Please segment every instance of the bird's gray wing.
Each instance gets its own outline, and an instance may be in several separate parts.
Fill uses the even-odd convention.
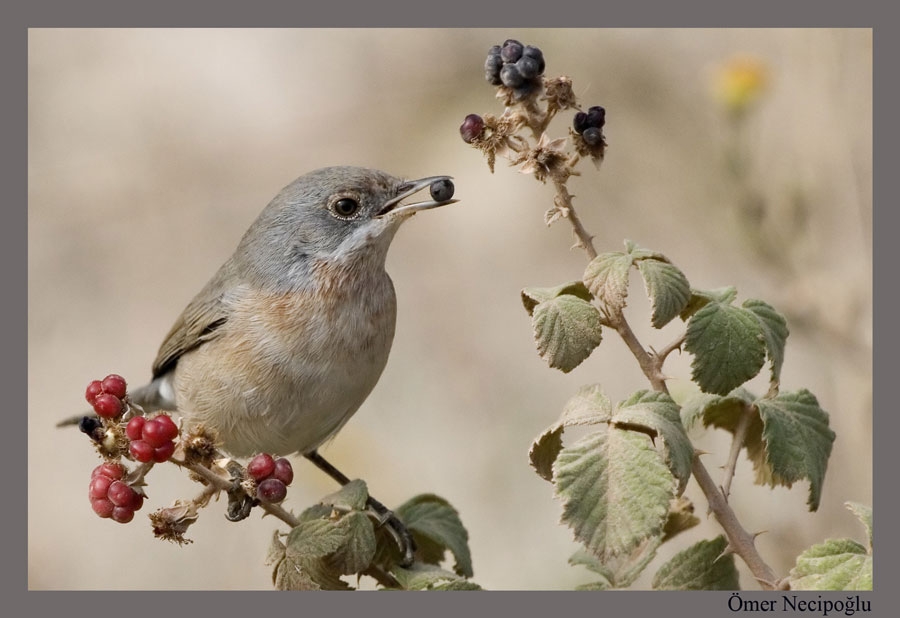
[[[226,263],[215,276],[188,305],[176,321],[160,347],[152,368],[154,380],[173,369],[179,358],[185,353],[218,336],[221,332],[220,327],[228,321],[228,309],[223,300],[231,280],[231,263]]]

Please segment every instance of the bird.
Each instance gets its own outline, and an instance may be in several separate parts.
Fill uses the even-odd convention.
[[[456,202],[451,176],[431,176],[409,181],[375,169],[345,166],[319,168],[297,178],[278,193],[245,232],[236,249],[178,317],[158,350],[150,382],[129,392],[130,400],[145,409],[175,411],[187,426],[202,426],[217,435],[222,450],[236,458],[264,452],[274,455],[302,454],[345,485],[348,479],[317,454],[317,448],[335,435],[361,406],[379,380],[389,357],[396,326],[396,298],[393,283],[385,269],[387,252],[400,225],[419,212]],[[409,203],[403,201],[429,187],[430,199]]]

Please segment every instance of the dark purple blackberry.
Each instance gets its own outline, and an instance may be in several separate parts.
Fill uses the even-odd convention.
[[[596,127],[590,127],[585,129],[582,135],[584,142],[590,146],[600,146],[603,142],[603,135],[601,129]]]
[[[481,134],[484,128],[484,121],[478,114],[468,114],[459,129],[462,139],[467,143],[471,143],[477,139]]]
[[[525,79],[514,64],[504,64],[500,72],[500,78],[503,84],[508,87],[514,89],[522,86],[525,81]]]

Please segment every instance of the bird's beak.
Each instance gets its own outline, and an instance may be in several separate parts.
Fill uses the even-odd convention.
[[[386,201],[376,217],[382,217],[388,215],[392,217],[401,217],[405,218],[419,211],[438,207],[459,201],[452,198],[453,188],[450,176],[434,176],[405,182],[398,187],[398,195]],[[402,200],[436,183],[443,181],[437,193],[433,188],[431,194],[432,200],[399,205]],[[440,199],[442,191],[448,194],[446,199]]]

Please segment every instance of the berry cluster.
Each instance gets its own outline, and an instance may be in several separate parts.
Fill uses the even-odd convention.
[[[605,123],[605,109],[600,106],[592,106],[585,112],[580,112],[576,113],[573,123],[575,132],[579,134],[589,146],[600,146],[603,142],[603,136],[602,129]]]
[[[542,52],[539,48],[529,45],[524,45],[515,39],[507,39],[502,46],[496,45],[490,48],[484,67],[486,80],[493,85],[502,85],[513,90],[517,98],[522,99],[541,85],[540,76],[544,73],[545,63]]]
[[[151,461],[158,463],[166,462],[175,450],[174,439],[179,435],[179,429],[172,419],[166,414],[160,414],[152,418],[137,416],[130,419],[126,426],[126,434],[130,441],[129,451],[136,460],[143,463]]]
[[[119,523],[128,523],[133,519],[134,513],[142,507],[144,496],[124,481],[125,467],[118,463],[106,462],[95,468],[92,473],[89,488],[89,498],[94,511],[100,518],[110,518]]]
[[[257,484],[257,497],[261,500],[271,503],[279,503],[286,497],[287,487],[293,481],[293,472],[291,462],[284,458],[274,459],[271,455],[264,453],[256,456],[249,463],[247,467],[247,473]]]
[[[94,380],[88,385],[85,395],[86,399],[92,406],[97,415],[104,418],[115,418],[122,414],[125,408],[124,400],[126,396],[127,388],[126,381],[120,375],[112,374],[101,380]]]

